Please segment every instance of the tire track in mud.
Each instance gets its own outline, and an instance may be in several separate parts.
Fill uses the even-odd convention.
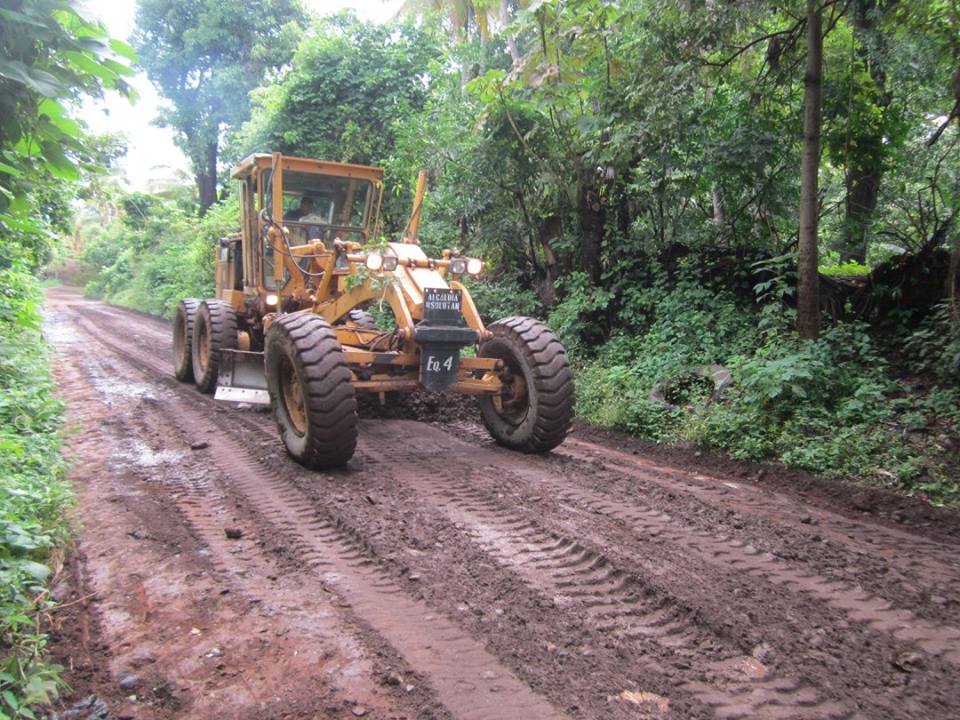
[[[542,467],[536,472],[522,468],[525,463],[540,464],[511,454],[501,464],[489,451],[450,437],[447,433],[433,428],[420,430],[416,458],[398,466],[419,464],[418,472],[402,476],[403,482],[431,499],[430,506],[446,507],[451,520],[462,524],[506,566],[519,564],[517,543],[534,542],[567,554],[589,574],[591,562],[602,566],[584,580],[624,596],[623,583],[636,563],[613,560],[602,548],[612,545],[622,557],[656,548],[658,543],[668,542],[691,559],[688,580],[696,581],[699,565],[716,568],[720,575],[713,579],[717,592],[741,587],[748,592],[752,581],[772,586],[752,602],[759,603],[764,595],[774,600],[772,616],[768,611],[766,623],[792,622],[810,609],[796,599],[798,577],[824,592],[824,598],[809,597],[835,612],[813,614],[814,628],[824,628],[810,635],[816,646],[803,641],[794,650],[792,676],[817,679],[816,687],[833,687],[838,679],[847,687],[832,691],[833,697],[856,698],[861,707],[873,707],[877,712],[897,679],[888,677],[892,669],[911,657],[911,646],[917,644],[932,657],[924,661],[923,683],[929,682],[929,691],[918,685],[886,717],[913,718],[920,712],[938,717],[943,705],[959,702],[954,691],[936,690],[936,678],[951,678],[956,670],[950,666],[957,643],[949,626],[934,626],[919,619],[905,620],[909,612],[898,610],[847,583],[836,583],[799,569],[793,564],[743,545],[745,557],[760,563],[749,570],[727,561],[723,549],[714,557],[705,553],[726,537],[705,533],[651,509],[648,517],[613,518],[612,530],[594,524],[587,533],[583,521],[560,520],[564,506],[591,515],[611,517],[610,508],[619,508],[621,501],[597,495],[602,512],[571,490],[570,476],[557,479]],[[753,626],[753,613],[738,622],[722,614],[712,613],[710,605],[685,605],[682,580],[670,579],[665,589],[652,589],[672,608],[669,617],[654,616],[651,620],[671,622],[678,617],[694,617],[694,622],[734,649]],[[818,645],[817,632],[845,635],[860,627],[851,640],[863,651],[848,681],[845,666],[832,663],[830,670],[806,663],[805,654]],[[378,423],[361,433],[361,449],[376,454],[388,445],[390,435],[409,435],[415,430]],[[864,686],[855,679],[862,667],[870,667],[877,678],[885,678],[878,686]],[[563,584],[538,585],[545,594],[563,598]],[[540,495],[561,496],[558,509],[541,502]],[[430,460],[444,456],[457,459],[440,465]],[[648,564],[640,576],[658,577]],[[396,463],[382,466],[384,472],[395,472]],[[623,539],[624,535],[636,537],[637,546]],[[601,632],[617,628],[595,625]],[[465,518],[463,511],[482,513]],[[708,667],[701,672],[714,673],[718,669]],[[655,602],[649,607],[653,613],[659,609]],[[571,578],[553,578],[562,584]]]
[[[803,593],[831,608],[841,611],[852,621],[865,624],[874,631],[887,634],[908,647],[913,645],[934,657],[956,666],[960,664],[960,629],[947,624],[928,621],[878,595],[866,591],[849,581],[831,578],[759,550],[746,542],[720,533],[705,531],[675,518],[663,510],[581,487],[569,482],[566,475],[562,481],[536,468],[535,481],[559,499],[573,507],[588,508],[594,513],[614,519],[634,535],[665,540],[690,552],[706,563],[726,570],[744,574],[794,593]],[[527,461],[522,457],[505,459],[499,454],[481,450],[473,450],[477,457],[483,457],[487,465],[505,474],[522,475]],[[461,445],[465,455],[475,446],[452,437],[451,442]]]
[[[290,637],[279,646],[258,650],[264,661],[292,650],[300,667],[309,666],[311,674],[286,680],[282,691],[289,702],[299,695],[307,699],[321,697],[328,708],[351,708],[362,702],[366,710],[393,716],[416,713],[413,697],[389,698],[373,682],[375,663],[331,603],[331,596],[303,583],[293,567],[281,574],[277,558],[265,555],[253,540],[227,540],[224,532],[237,512],[226,506],[225,497],[218,489],[217,470],[190,450],[191,438],[169,424],[157,407],[173,395],[149,381],[132,383],[115,379],[130,375],[104,355],[95,357],[88,355],[69,359],[71,370],[81,376],[85,392],[110,410],[110,438],[103,445],[110,463],[120,468],[138,467],[153,487],[146,492],[158,493],[171,503],[201,548],[202,564],[196,570],[213,577],[220,597],[230,592],[230,605],[241,605],[240,613],[252,612],[265,619],[260,633],[270,632],[270,638]],[[242,676],[245,670],[230,660],[231,650],[225,643],[226,654],[216,646],[205,656],[206,662],[218,665],[225,676]],[[235,698],[227,686],[229,700],[221,696],[221,712],[243,713],[242,698]],[[265,635],[229,639],[242,645],[265,643]],[[262,701],[245,680],[241,685],[260,708],[253,713],[262,714]],[[201,706],[207,707],[212,699],[206,692]],[[169,447],[179,439],[180,450]],[[189,685],[189,675],[179,679]]]
[[[881,556],[886,562],[900,566],[925,579],[929,584],[960,593],[960,546],[951,546],[879,524],[859,521],[831,511],[805,506],[777,493],[771,496],[754,489],[745,483],[727,481],[699,473],[680,471],[632,454],[575,438],[569,438],[566,443],[555,451],[558,455],[584,462],[600,462],[610,471],[675,491],[678,484],[693,497],[715,507],[733,507],[741,514],[776,519],[777,523],[808,536],[815,533],[859,553]],[[817,526],[802,522],[810,510],[816,514]]]
[[[198,431],[209,439],[206,451],[229,480],[230,488],[240,491],[257,513],[287,538],[290,550],[304,561],[304,565],[336,593],[380,636],[384,638],[416,671],[422,673],[440,701],[455,717],[467,720],[510,720],[529,717],[546,720],[566,718],[445,616],[407,594],[371,556],[360,537],[320,515],[314,503],[289,482],[290,473],[305,472],[285,460],[277,463],[265,460],[228,436],[223,428],[200,411],[181,403],[175,414],[158,404],[155,411],[182,434]],[[153,373],[160,372],[153,357],[147,361],[94,334],[94,330],[81,319],[80,326],[97,341],[135,367],[148,366]],[[192,389],[181,385],[195,403],[198,398]],[[252,426],[258,433],[268,433],[261,425]]]
[[[565,502],[590,509],[597,514],[617,519],[632,531],[660,537],[683,546],[711,564],[725,566],[792,592],[804,593],[830,607],[843,611],[850,620],[863,623],[875,631],[889,634],[898,641],[915,645],[930,655],[960,666],[960,630],[947,625],[934,623],[918,618],[908,609],[898,608],[888,600],[868,592],[847,581],[830,579],[822,575],[795,567],[771,554],[764,553],[743,541],[693,528],[684,528],[668,513],[635,503],[614,502],[598,493],[552,484],[558,498]]]
[[[678,688],[712,710],[718,718],[792,718],[808,720],[857,717],[853,709],[823,695],[811,684],[781,675],[734,648],[692,619],[693,610],[656,591],[603,553],[590,548],[576,538],[549,529],[513,511],[474,483],[476,475],[465,462],[460,468],[435,463],[428,444],[416,463],[403,458],[382,469],[398,481],[416,489],[418,496],[428,500],[503,567],[516,574],[560,607],[575,607],[596,632],[635,647],[641,657],[656,658],[658,663],[684,670],[684,675],[710,680],[686,680]],[[461,470],[460,478],[451,480],[451,471]],[[366,453],[374,449],[366,447],[361,435],[361,445]]]
[[[710,505],[727,505],[747,516],[753,513],[792,524],[805,505],[791,500],[779,514],[774,501],[755,493],[755,499],[731,498],[702,479],[665,475],[671,468],[631,466],[632,456],[602,447],[601,457],[569,455],[567,467],[550,460],[531,459],[449,437],[454,443],[444,442],[436,451],[457,456],[461,448],[472,459],[431,466],[438,477],[446,478],[474,464],[544,485],[569,505],[590,510],[641,536],[660,538],[692,552],[703,563],[795,593],[800,592],[902,643],[914,642],[945,662],[956,662],[957,639],[951,627],[929,623],[857,589],[849,580],[835,580],[807,571],[718,532],[709,533],[644,503],[615,499],[613,487],[605,492],[582,487],[585,483],[575,476],[577,463],[602,463],[611,473],[682,491]],[[667,600],[648,601],[622,615],[620,605],[631,602],[639,582],[574,536],[528,525],[528,520],[510,514],[510,508],[484,509],[492,491],[470,493],[460,484],[454,498],[438,496],[449,481],[432,486],[431,497],[447,513],[471,515],[460,520],[466,527],[481,529],[470,538],[493,558],[542,592],[588,608],[590,622],[598,632],[616,633],[621,642],[640,644],[654,656],[710,641],[687,619],[693,610]],[[796,708],[815,707],[816,697],[809,693],[812,688],[767,674],[752,659],[729,652],[724,656],[685,674],[719,678],[720,696],[716,686],[689,681],[681,688],[731,716],[818,717]],[[949,556],[941,546],[904,532],[906,552],[862,540],[874,527],[831,513],[830,526],[841,546],[911,566],[926,559],[926,546],[934,546],[935,563]],[[167,378],[166,348],[155,354],[134,353],[110,346],[130,362]],[[271,423],[248,413],[231,413],[230,419],[276,443]],[[396,452],[396,437],[385,427],[387,446],[372,447],[361,434],[362,457]],[[328,526],[332,539],[346,535],[362,546],[363,537],[336,521]],[[189,392],[193,404],[209,413],[218,403]],[[896,543],[901,533],[878,526],[883,543]],[[422,465],[434,451],[418,444],[419,453],[409,462]],[[517,551],[545,553],[538,567]],[[283,507],[297,498],[281,493],[272,500]],[[779,691],[789,701],[783,708],[768,698]],[[509,532],[519,532],[521,539],[497,545]],[[626,469],[604,458],[623,456]],[[759,693],[750,691],[766,681],[774,684]],[[955,562],[943,563],[944,572],[954,573]],[[552,471],[562,471],[562,480],[549,476]],[[603,603],[603,592],[618,599]],[[153,334],[158,345],[162,342],[160,330]],[[917,631],[896,635],[906,626]],[[401,476],[402,484],[416,480]],[[809,527],[796,528],[809,535]],[[599,602],[591,593],[602,593]],[[305,499],[304,512],[312,503]]]

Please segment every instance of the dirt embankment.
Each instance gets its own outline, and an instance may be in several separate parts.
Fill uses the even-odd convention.
[[[423,422],[411,420],[409,406],[366,413],[356,456],[343,472],[310,473],[285,458],[268,414],[219,404],[171,378],[168,325],[53,289],[49,295],[46,331],[58,351],[57,372],[68,407],[81,539],[56,592],[69,605],[57,614],[54,645],[79,698],[96,692],[114,718],[897,718],[954,718],[960,714],[960,561],[957,518],[880,494],[817,484],[802,476],[654,448],[581,427],[558,451],[544,457],[513,454],[492,444],[461,403],[455,413],[427,398],[413,405]]]

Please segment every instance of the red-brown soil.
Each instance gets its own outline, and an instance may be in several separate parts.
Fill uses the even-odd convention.
[[[171,376],[169,324],[58,290],[49,291],[45,330],[57,350],[56,373],[67,404],[79,540],[55,588],[67,606],[55,613],[51,645],[74,689],[63,705],[93,693],[102,698],[114,719],[407,718],[876,718],[942,720],[960,717],[960,523],[956,514],[878,492],[822,482],[783,469],[746,465],[683,450],[656,448],[607,432],[580,426],[559,449],[543,457],[511,453],[494,445],[471,417],[469,404],[420,398],[381,410],[366,404],[357,454],[344,471],[308,472],[285,457],[269,413],[214,402]]]

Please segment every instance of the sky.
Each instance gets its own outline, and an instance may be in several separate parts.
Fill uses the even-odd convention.
[[[128,152],[117,164],[131,190],[148,191],[157,185],[192,178],[187,159],[174,143],[172,130],[151,125],[163,100],[142,72],[129,80],[139,95],[135,105],[115,93],[110,93],[101,101],[86,101],[78,113],[93,133],[122,132],[127,136]],[[359,16],[374,21],[383,22],[395,16],[403,0],[302,0],[308,12],[317,15],[331,14],[346,8],[353,8]],[[113,37],[127,40],[134,26],[136,0],[81,0],[81,4],[87,12],[103,21]]]

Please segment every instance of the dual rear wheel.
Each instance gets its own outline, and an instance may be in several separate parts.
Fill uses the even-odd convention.
[[[328,323],[322,318],[311,313],[293,313],[278,317],[271,325],[266,337],[264,365],[271,404],[283,443],[291,456],[305,466],[315,469],[327,469],[345,464],[355,452],[357,436],[357,408],[351,373],[344,362],[340,346]],[[211,393],[216,389],[222,353],[238,348],[238,327],[236,315],[229,304],[215,300],[184,299],[179,303],[173,329],[174,374],[180,381],[193,381],[200,392]],[[349,318],[361,326],[372,326],[372,318],[364,311],[358,311]]]
[[[215,390],[223,351],[237,349],[238,329],[236,316],[230,304],[215,300],[184,299],[179,303],[174,323],[173,338],[174,372],[180,381],[193,381],[201,392],[211,393]]]

